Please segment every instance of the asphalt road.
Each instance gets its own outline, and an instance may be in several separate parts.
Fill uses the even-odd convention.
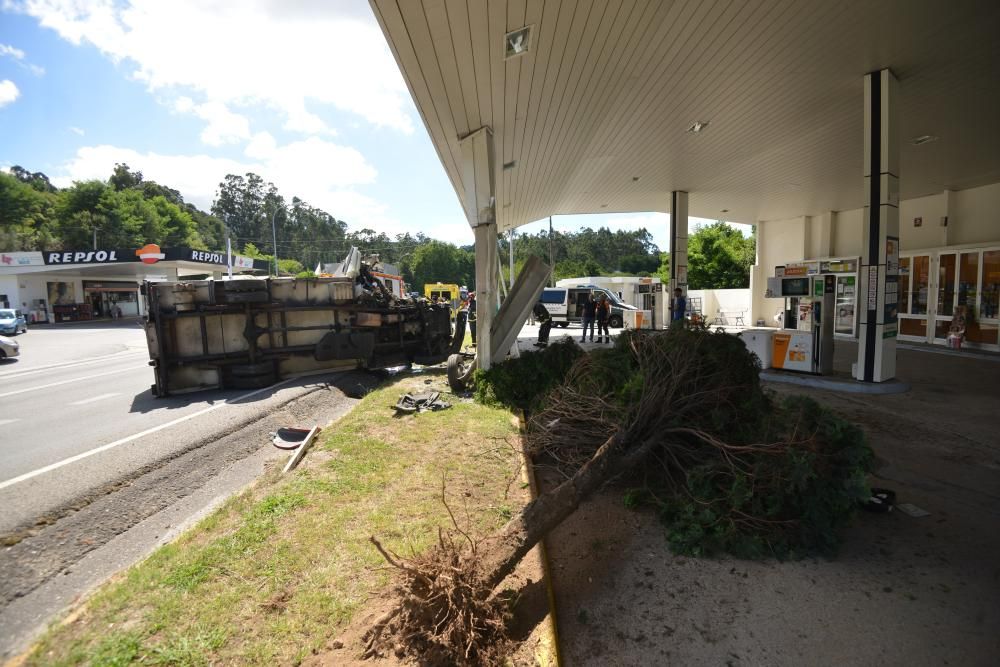
[[[270,446],[268,433],[283,425],[323,425],[350,409],[355,401],[346,394],[362,393],[377,382],[370,374],[342,373],[289,380],[267,389],[202,392],[180,397],[154,398],[149,391],[153,380],[143,330],[133,321],[32,328],[18,338],[22,356],[0,363],[0,508],[0,648],[0,656],[9,656],[24,648],[45,625],[79,595],[168,540],[218,502],[255,479],[270,461],[288,454]]]

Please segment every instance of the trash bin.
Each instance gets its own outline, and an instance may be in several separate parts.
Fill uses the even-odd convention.
[[[949,336],[947,339],[948,348],[956,350],[960,350],[963,338],[960,336]]]

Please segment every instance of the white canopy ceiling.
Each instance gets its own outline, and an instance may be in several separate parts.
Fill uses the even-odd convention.
[[[464,198],[459,138],[484,125],[492,128],[495,143],[496,211],[499,229],[507,230],[554,214],[667,210],[671,189],[690,192],[690,215],[748,222],[862,207],[863,74],[889,66],[900,81],[901,196],[906,198],[1000,181],[1000,1],[976,0],[370,0],[444,166],[460,198]],[[530,25],[527,52],[505,59],[505,33]],[[695,121],[709,123],[700,133],[686,131]],[[938,138],[918,146],[911,141],[924,134]]]

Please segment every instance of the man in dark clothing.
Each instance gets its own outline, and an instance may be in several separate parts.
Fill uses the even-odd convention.
[[[547,347],[549,336],[552,325],[552,320],[548,311],[541,302],[536,302],[532,312],[536,320],[541,323],[538,336],[538,340],[534,345],[537,347]]]
[[[476,346],[477,327],[476,324],[476,303],[475,292],[469,292],[469,299],[467,308],[468,314],[467,321],[469,325],[471,336],[472,346]]]
[[[600,298],[596,306],[595,313],[597,324],[597,334],[598,338],[597,342],[610,343],[610,333],[608,328],[608,324],[610,316],[610,305],[605,294],[601,294]],[[602,331],[603,333],[603,342],[602,339]]]
[[[583,324],[583,330],[581,342],[586,342],[588,327],[590,331],[590,341],[594,343],[594,326],[596,314],[597,303],[592,292],[590,293],[584,305],[582,314]]]
[[[685,316],[686,306],[686,299],[683,294],[683,291],[679,288],[674,289],[674,298],[671,313],[671,322],[672,326],[676,322],[683,322]]]

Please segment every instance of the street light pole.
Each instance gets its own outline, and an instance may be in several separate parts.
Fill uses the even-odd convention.
[[[277,208],[276,206],[272,215],[272,236],[274,256],[274,275],[277,276],[278,274],[278,259],[277,254],[276,231],[275,220],[276,218]]]

